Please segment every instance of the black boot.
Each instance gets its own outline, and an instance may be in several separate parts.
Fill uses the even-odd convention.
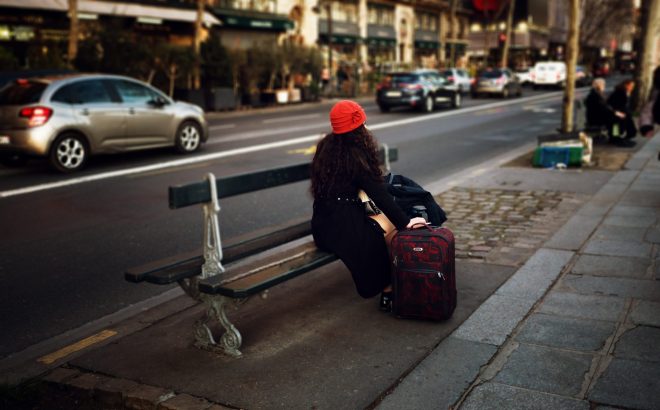
[[[381,295],[380,300],[379,309],[384,312],[392,312],[392,307],[393,293],[394,292],[391,291],[387,292],[382,292]]]

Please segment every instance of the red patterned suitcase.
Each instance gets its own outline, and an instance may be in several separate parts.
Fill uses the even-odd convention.
[[[392,309],[394,314],[400,317],[436,320],[445,320],[450,318],[456,306],[455,253],[455,246],[453,233],[449,229],[425,226],[423,228],[399,231],[392,240],[393,286],[394,296]]]

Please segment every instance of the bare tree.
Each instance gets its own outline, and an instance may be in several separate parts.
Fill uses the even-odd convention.
[[[642,0],[640,16],[641,16],[641,33],[640,46],[638,52],[638,59],[635,74],[637,84],[634,103],[633,105],[637,110],[641,110],[648,97],[650,91],[652,71],[654,70],[652,58],[654,44],[656,37],[660,32],[660,0]]]
[[[579,46],[578,41],[580,30],[579,20],[580,10],[580,0],[569,0],[569,28],[566,46],[566,86],[564,92],[562,119],[562,132],[567,133],[573,131],[573,112],[575,89],[575,78],[577,59],[579,51]]]
[[[509,4],[507,17],[505,37],[505,40],[502,52],[501,67],[508,67],[508,57],[511,40],[513,19],[513,15],[515,10],[515,0],[508,0]]]
[[[579,43],[581,47],[592,46],[599,47],[606,41],[621,34],[625,29],[634,19],[633,13],[632,0],[580,0],[580,7],[583,12],[580,19],[579,28],[580,32]]]
[[[456,64],[455,60],[456,58],[456,46],[455,41],[457,36],[456,29],[457,22],[456,19],[456,13],[458,4],[458,0],[451,0],[450,7],[450,27],[449,36],[452,41],[450,44],[450,64],[453,68]]]
[[[67,61],[70,67],[73,66],[73,62],[76,58],[78,47],[79,28],[78,19],[78,0],[68,0],[68,12],[70,23],[68,40]]]
[[[194,29],[195,30],[194,35],[193,48],[194,56],[193,79],[193,89],[199,89],[201,86],[201,54],[202,28],[206,0],[196,0],[197,7],[197,11]]]

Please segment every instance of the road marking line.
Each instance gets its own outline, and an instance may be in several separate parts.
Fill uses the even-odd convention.
[[[310,147],[306,148],[291,150],[287,151],[287,154],[296,154],[311,155],[315,154],[316,150],[316,145],[311,145]]]
[[[319,113],[313,113],[315,114],[310,114],[294,116],[279,118],[275,118],[263,120],[262,123],[267,124],[277,123],[282,122],[287,122],[295,120],[305,119],[316,118],[320,117],[322,115]]]
[[[216,130],[226,129],[235,128],[236,126],[236,124],[224,124],[220,125],[214,125],[209,127],[209,130],[215,131]]]
[[[96,334],[88,337],[45,356],[41,357],[37,361],[44,364],[49,365],[71,354],[84,349],[92,345],[96,344],[116,335],[117,335],[117,332],[112,330],[104,330]]]
[[[121,170],[107,172],[50,183],[4,191],[0,191],[0,199],[19,195],[95,181],[174,167],[261,151],[317,141],[325,134],[315,134],[282,141],[262,144],[220,152],[200,155],[192,157]],[[561,95],[561,91],[510,101],[504,101],[433,114],[386,122],[369,126],[369,130],[375,130],[398,126],[456,115],[467,114],[481,110],[486,110],[514,103],[526,103],[532,101],[551,100]]]

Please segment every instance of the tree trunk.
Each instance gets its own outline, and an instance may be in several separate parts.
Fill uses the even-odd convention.
[[[201,48],[202,26],[205,7],[205,0],[197,0],[197,11],[194,32],[194,40],[193,44],[194,56],[193,79],[193,88],[198,90],[201,86]]]
[[[502,52],[501,67],[505,68],[508,67],[508,60],[509,50],[511,43],[512,28],[513,20],[513,16],[515,8],[515,0],[509,0],[509,5],[506,26],[505,40]]]
[[[566,47],[566,84],[564,94],[562,122],[562,131],[566,133],[573,131],[573,114],[575,87],[575,78],[577,58],[579,50],[578,44],[579,34],[579,24],[580,0],[569,0],[569,29]]]
[[[632,107],[635,107],[635,111],[640,111],[648,98],[651,86],[651,75],[654,68],[652,58],[657,33],[660,28],[660,0],[642,0],[640,14],[641,20],[640,24],[641,30],[641,36],[637,62],[635,72],[636,85]]]
[[[456,44],[455,42],[457,35],[455,27],[456,25],[456,13],[458,2],[458,0],[451,0],[450,9],[450,29],[449,36],[451,41],[450,44],[450,53],[449,60],[451,68],[456,66],[455,57],[456,59]]]
[[[73,63],[75,59],[77,54],[78,44],[79,28],[78,19],[78,0],[68,0],[68,11],[70,23],[69,30],[68,45],[67,56],[67,60],[69,67],[73,67]]]

